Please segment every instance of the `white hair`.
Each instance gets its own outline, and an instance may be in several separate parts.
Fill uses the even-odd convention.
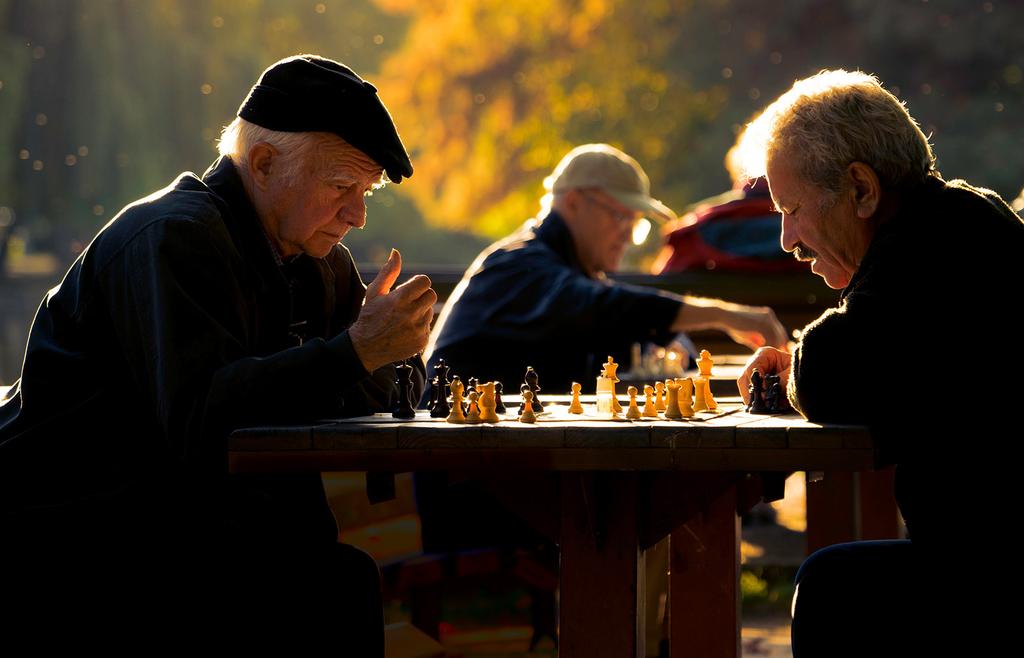
[[[218,150],[220,155],[229,157],[240,171],[245,171],[248,164],[248,154],[254,145],[263,142],[273,146],[279,153],[278,165],[280,174],[285,181],[293,181],[301,175],[306,155],[312,152],[323,139],[318,133],[308,132],[282,132],[267,129],[238,117],[224,128],[218,141]]]
[[[862,162],[872,167],[885,187],[898,188],[923,182],[935,169],[935,158],[927,138],[901,102],[883,87],[875,76],[860,71],[824,70],[816,75],[800,80],[747,126],[739,150],[738,159],[746,177],[755,178],[765,176],[768,160],[783,152],[802,177],[834,195],[839,193],[846,168],[854,161]]]

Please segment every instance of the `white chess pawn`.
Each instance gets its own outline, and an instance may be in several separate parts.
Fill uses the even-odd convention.
[[[580,401],[581,384],[577,382],[572,382],[572,399],[568,411],[572,414],[584,414],[584,409]]]
[[[480,407],[478,403],[479,395],[476,390],[469,393],[469,407],[465,419],[465,423],[482,423]]]
[[[655,389],[650,385],[645,385],[644,389],[646,398],[644,408],[642,414],[643,417],[654,418],[658,418],[658,412],[653,398]]]
[[[522,393],[524,401],[524,409],[522,413],[519,417],[519,421],[525,423],[536,423],[536,415],[533,409],[533,391],[527,390]]]
[[[626,415],[627,419],[634,420],[639,420],[642,416],[637,403],[637,399],[638,389],[634,386],[629,386],[627,391],[630,398],[629,405]]]

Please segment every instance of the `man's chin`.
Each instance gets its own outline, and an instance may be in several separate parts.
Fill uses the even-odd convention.
[[[309,245],[303,250],[306,254],[314,258],[324,258],[329,254],[337,243],[336,241],[329,244],[325,244],[322,242],[315,245]]]
[[[811,271],[823,279],[828,287],[838,290],[844,289],[849,283],[851,277],[847,274],[820,264],[818,259],[811,260]]]

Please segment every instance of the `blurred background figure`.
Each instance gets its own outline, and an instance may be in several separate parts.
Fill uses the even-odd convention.
[[[807,272],[807,265],[795,260],[781,248],[779,240],[781,217],[775,208],[770,196],[767,180],[763,177],[751,179],[744,176],[737,160],[738,146],[745,135],[741,132],[725,157],[725,166],[732,182],[731,190],[698,202],[682,217],[664,226],[662,232],[665,242],[652,267],[653,274],[664,274],[672,272],[712,270],[751,273]]]

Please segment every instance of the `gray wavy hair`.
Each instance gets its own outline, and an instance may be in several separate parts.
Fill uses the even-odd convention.
[[[840,192],[844,172],[850,163],[860,161],[873,168],[885,188],[900,188],[922,182],[935,170],[935,158],[927,138],[902,102],[884,88],[875,76],[860,71],[824,70],[816,75],[800,80],[747,126],[740,148],[739,163],[746,176],[753,178],[764,176],[770,159],[781,153],[790,158],[803,178],[834,195]]]

